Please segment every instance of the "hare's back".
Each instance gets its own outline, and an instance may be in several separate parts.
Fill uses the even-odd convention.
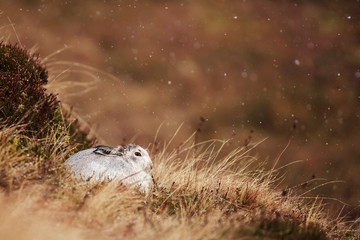
[[[66,160],[65,163],[70,164],[72,164],[81,161],[86,161],[88,159],[94,159],[94,152],[95,148],[91,148],[89,149],[83,150],[78,152]]]
[[[77,153],[68,159],[64,162],[70,167],[70,170],[75,176],[84,180],[100,181],[111,180],[120,177],[120,178],[124,177],[128,174],[132,167],[126,165],[128,164],[124,161],[122,157],[118,156],[105,156],[100,154],[94,153],[95,147],[90,149],[84,150]]]

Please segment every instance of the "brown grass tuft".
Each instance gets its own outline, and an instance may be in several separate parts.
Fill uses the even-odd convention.
[[[82,184],[73,179],[63,167],[64,160],[74,147],[63,133],[68,129],[52,129],[45,138],[40,140],[25,138],[20,127],[14,126],[0,129],[1,188],[3,192],[0,199],[3,209],[11,209],[1,213],[0,220],[0,230],[5,239],[20,238],[26,235],[38,239],[64,236],[78,239],[119,238],[144,239],[185,239],[222,238],[229,239],[243,237],[268,237],[290,239],[323,239],[356,233],[340,229],[346,229],[344,224],[328,219],[322,209],[321,199],[316,199],[310,203],[289,192],[285,195],[274,187],[276,183],[276,168],[269,172],[259,167],[259,161],[249,154],[249,146],[236,148],[226,154],[221,153],[227,141],[215,140],[196,144],[192,137],[179,146],[173,149],[164,144],[151,154],[154,162],[154,179],[156,183],[149,196],[143,196],[134,189],[124,187],[115,181],[108,184],[92,185]],[[22,139],[22,148],[18,149],[19,143],[17,139]],[[20,218],[22,225],[16,224]]]

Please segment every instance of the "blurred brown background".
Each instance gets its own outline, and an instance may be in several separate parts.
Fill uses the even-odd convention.
[[[50,91],[58,92],[62,103],[73,107],[73,112],[92,126],[104,144],[116,145],[123,142],[133,141],[146,146],[152,142],[157,129],[163,123],[158,139],[169,139],[182,122],[184,124],[176,141],[182,141],[197,129],[203,116],[207,121],[203,124],[200,136],[202,140],[215,138],[226,139],[233,138],[232,145],[242,145],[250,135],[253,142],[269,138],[254,150],[262,160],[267,159],[271,166],[288,141],[290,134],[295,138],[280,161],[279,166],[298,160],[304,161],[285,169],[288,173],[282,187],[294,186],[315,177],[329,180],[344,180],[344,183],[334,183],[317,189],[312,194],[336,198],[356,207],[360,202],[360,0],[346,1],[268,1],[264,0],[240,1],[140,1],[58,1],[38,0],[8,1],[0,0],[0,32],[2,39],[15,43],[18,38],[23,46],[39,52],[51,74]],[[349,215],[356,216],[359,211],[355,209]],[[304,186],[305,191],[315,186]]]

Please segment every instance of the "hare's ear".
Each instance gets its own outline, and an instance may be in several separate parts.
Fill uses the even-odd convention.
[[[113,148],[108,146],[100,145],[93,147],[96,149],[93,152],[97,154],[103,155],[107,155],[111,154],[111,153],[113,150]]]
[[[96,154],[98,154],[106,156],[122,156],[123,154],[124,149],[120,146],[119,146],[116,148],[111,147],[102,145],[98,145],[100,146],[96,146],[94,151],[92,151]]]

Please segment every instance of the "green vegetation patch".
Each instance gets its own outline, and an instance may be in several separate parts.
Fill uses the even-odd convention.
[[[43,137],[46,132],[46,127],[55,120],[59,122],[57,111],[59,106],[55,95],[45,93],[45,89],[43,86],[47,83],[48,73],[41,64],[37,55],[31,55],[25,50],[16,45],[0,43],[0,121],[5,122],[5,125],[16,124],[26,124],[27,134],[33,136],[39,134],[38,137]]]
[[[41,63],[38,55],[30,55],[29,52],[16,45],[6,44],[2,42],[0,44],[0,120],[2,126],[19,125],[24,125],[25,135],[39,139],[46,137],[53,127],[67,127],[68,121],[62,115],[58,101],[55,95],[46,93],[44,86],[48,81],[48,72]],[[86,133],[80,132],[77,127],[73,123],[70,127],[70,134],[79,142],[85,146],[89,145],[90,141],[86,140]]]

